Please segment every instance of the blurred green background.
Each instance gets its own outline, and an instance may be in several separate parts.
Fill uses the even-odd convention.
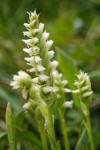
[[[100,0],[0,0],[0,143],[1,141],[0,148],[2,150],[6,150],[8,145],[5,130],[5,117],[6,105],[8,101],[10,101],[14,109],[13,109],[16,116],[18,116],[22,110],[22,105],[24,102],[22,98],[20,93],[12,90],[9,84],[12,79],[12,75],[17,73],[17,71],[21,69],[24,70],[26,69],[26,65],[24,60],[25,54],[22,50],[24,46],[21,40],[23,37],[22,33],[25,29],[23,23],[27,22],[28,18],[28,14],[26,12],[34,11],[36,9],[38,14],[40,12],[40,21],[44,23],[47,30],[50,34],[50,38],[54,41],[54,47],[58,47],[67,54],[66,55],[72,59],[74,64],[77,68],[89,73],[91,80],[92,84],[92,88],[94,92],[93,97],[93,101],[90,107],[91,113],[91,118],[92,124],[95,143],[97,150],[99,150],[100,146]],[[68,110],[67,116],[68,120],[68,124],[70,125],[69,131],[71,144],[73,149],[75,145],[78,138],[79,131],[78,127],[82,118],[76,108],[72,110]],[[70,67],[65,69],[70,71]],[[22,114],[21,119],[23,120]],[[22,149],[24,150],[24,145]]]

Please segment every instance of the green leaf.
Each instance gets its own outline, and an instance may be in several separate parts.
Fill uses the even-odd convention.
[[[1,132],[0,135],[0,142],[4,140],[6,137],[6,133],[5,132]]]
[[[17,134],[18,139],[22,142],[20,143],[23,143],[25,145],[31,145],[29,146],[33,148],[33,149],[37,148],[35,149],[38,150],[42,149],[41,143],[40,140],[34,132],[32,134],[32,132],[21,129],[16,130],[18,131]],[[24,141],[27,141],[27,143],[24,143]]]
[[[5,101],[10,102],[16,111],[18,113],[22,111],[22,106],[21,101],[16,98],[16,97],[9,94],[4,88],[0,87],[0,97],[2,97]]]
[[[57,58],[59,62],[60,68],[65,77],[68,81],[69,82],[69,86],[73,91],[75,89],[74,82],[76,79],[75,73],[76,75],[78,72],[78,70],[74,63],[74,62],[70,57],[70,56],[65,53],[61,50],[57,48]],[[78,94],[73,94],[73,98],[77,107],[80,107],[79,99],[77,95]]]
[[[8,103],[6,113],[6,123],[7,129],[8,139],[10,147],[10,150],[17,150],[16,143],[16,136],[15,123],[13,113],[12,114],[12,109],[10,103]]]
[[[75,148],[75,150],[89,150],[88,145],[88,138],[86,137],[88,137],[86,128],[85,128],[82,133]]]

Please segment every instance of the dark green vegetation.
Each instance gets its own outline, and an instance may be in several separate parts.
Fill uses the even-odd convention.
[[[51,34],[50,38],[54,40],[54,47],[58,46],[60,50],[55,49],[58,59],[60,63],[60,68],[64,74],[65,78],[69,79],[69,87],[74,88],[72,84],[74,80],[74,73],[77,73],[77,70],[82,70],[85,72],[89,73],[92,84],[92,88],[94,92],[93,97],[93,101],[90,107],[92,127],[93,131],[94,139],[96,150],[99,150],[100,144],[100,121],[99,117],[100,111],[100,51],[100,4],[99,0],[61,0],[22,0],[23,1],[16,0],[4,0],[0,2],[0,150],[4,150],[8,149],[8,143],[5,126],[5,117],[6,105],[8,101],[12,103],[13,111],[15,116],[15,121],[17,133],[17,140],[22,150],[41,150],[41,146],[39,134],[37,129],[37,125],[35,119],[31,113],[22,111],[22,105],[24,102],[22,98],[18,92],[12,90],[9,84],[12,79],[12,74],[16,74],[19,69],[25,70],[26,68],[24,57],[26,55],[22,50],[24,44],[20,41],[23,37],[22,33],[25,29],[23,25],[24,22],[27,22],[28,16],[26,13],[28,11],[32,11],[36,8],[37,12],[42,14],[39,19],[46,24],[46,27]],[[84,123],[82,125],[82,116],[76,108],[79,108],[78,104],[79,103],[75,101],[73,109],[68,109],[66,112],[66,118],[68,126],[68,132],[72,150],[77,145],[76,150],[82,150],[86,150],[88,143],[87,134],[85,130],[82,132]],[[58,138],[61,138],[60,125],[58,127],[59,119],[55,125],[56,134]],[[77,141],[81,134],[82,134],[78,144]],[[72,97],[67,97],[68,100],[72,99]],[[61,141],[62,146],[63,148],[63,141]],[[80,149],[80,144],[82,147]]]

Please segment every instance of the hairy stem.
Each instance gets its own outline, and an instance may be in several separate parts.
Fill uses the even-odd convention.
[[[62,132],[65,146],[65,150],[70,150],[70,146],[68,136],[66,130],[67,127],[65,121],[64,115],[62,111],[63,110],[59,110],[59,113],[62,127]]]
[[[89,108],[87,106],[87,113],[86,117],[87,127],[88,137],[89,135],[90,146],[91,150],[95,150],[94,145],[93,137],[92,132],[91,124],[90,117]]]
[[[41,138],[41,139],[43,150],[48,150],[48,146],[46,134],[45,128],[43,123],[42,120],[39,120],[38,122],[39,126],[39,130]]]

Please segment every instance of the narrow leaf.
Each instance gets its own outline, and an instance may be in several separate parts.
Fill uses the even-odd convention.
[[[16,135],[15,131],[16,133],[15,129],[15,125],[14,118],[11,107],[10,103],[8,103],[6,113],[6,123],[7,129],[8,139],[10,147],[10,150],[17,150],[16,145]]]
[[[88,137],[86,128],[85,128],[82,133],[75,148],[75,150],[88,150],[89,149],[88,146]]]

